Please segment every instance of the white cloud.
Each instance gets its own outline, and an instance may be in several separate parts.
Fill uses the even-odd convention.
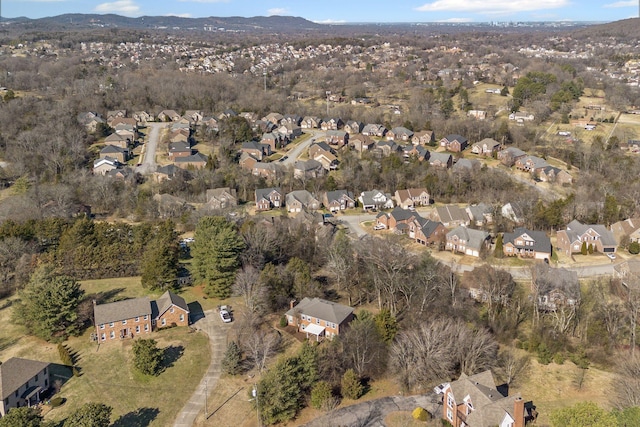
[[[285,8],[272,8],[267,10],[267,14],[268,16],[279,15],[281,16],[288,15],[291,13]]]
[[[140,12],[140,8],[134,1],[130,0],[118,0],[113,2],[103,3],[96,6],[94,10],[95,12],[106,13],[119,13],[125,15],[135,15]]]
[[[436,22],[447,23],[459,23],[472,22],[472,19],[470,18],[448,18],[450,19],[440,20]]]
[[[604,8],[619,8],[630,7],[634,7],[638,6],[638,3],[634,0],[628,0],[626,1],[616,1],[618,2],[603,5]]]
[[[226,3],[230,0],[178,0],[181,2],[185,2],[202,3]]]
[[[185,18],[190,18],[193,16],[189,13],[168,13],[164,16],[171,16]]]
[[[24,0],[22,1],[29,2],[48,2],[64,2],[69,0]]]
[[[469,12],[491,14],[510,13],[559,8],[570,5],[570,0],[437,0],[416,8],[417,11],[430,12],[452,11],[457,12]]]
[[[348,22],[345,20],[339,20],[325,19],[327,20],[317,21],[319,20],[311,21],[318,24],[329,24],[327,25],[336,24],[344,24]]]

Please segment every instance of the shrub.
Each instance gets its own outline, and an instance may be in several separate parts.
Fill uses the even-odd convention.
[[[538,346],[537,351],[538,359],[539,363],[545,365],[549,364],[552,360],[553,359],[553,355],[552,353],[543,342]]]
[[[556,353],[553,357],[553,362],[559,365],[561,365],[564,363],[565,359],[564,355],[561,353]]]
[[[286,316],[283,316],[280,318],[279,325],[281,328],[285,328],[288,324],[288,321]]]
[[[52,408],[55,408],[60,406],[64,404],[66,400],[67,399],[65,399],[61,397],[56,397],[52,399],[51,398],[50,404]]]
[[[228,346],[223,358],[222,365],[223,372],[224,372],[230,375],[235,375],[240,372],[241,365],[242,353],[239,346],[235,341],[231,341]]]
[[[640,243],[638,242],[631,242],[630,244],[629,242],[629,246],[628,250],[630,254],[639,254],[640,252]]]
[[[319,381],[313,386],[311,393],[311,405],[317,409],[328,410],[332,409],[335,405],[335,399],[332,393],[332,389],[329,383],[325,381]]]
[[[157,347],[156,341],[152,339],[138,339],[134,341],[133,347],[134,361],[134,366],[136,369],[144,374],[151,375],[158,375],[162,369],[162,365],[163,351]]]
[[[362,396],[364,392],[364,388],[359,377],[353,369],[348,369],[345,373],[342,378],[341,383],[341,393],[343,397],[355,400]]]

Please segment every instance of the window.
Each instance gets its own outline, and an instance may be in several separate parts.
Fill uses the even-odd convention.
[[[114,331],[110,331],[110,339],[114,339],[115,337],[115,333]]]
[[[110,327],[114,328],[112,327],[114,327],[114,322],[110,322]]]
[[[318,324],[320,324],[320,320],[318,317],[316,320],[317,325]]]
[[[104,330],[105,328],[105,324],[101,324],[100,327],[100,329]]]
[[[179,317],[180,321],[184,321],[184,314],[180,314],[180,319]]]
[[[455,403],[450,393],[449,395],[448,393],[447,398],[447,403],[448,407],[453,408],[455,404]]]
[[[148,332],[149,330],[149,325],[147,324],[145,324],[144,327],[145,332]]]
[[[453,422],[453,413],[451,409],[447,409],[447,417],[449,421]]]
[[[147,319],[148,321],[148,315],[144,315],[143,319],[146,321]]]
[[[125,319],[126,320],[122,320],[122,325],[126,325],[127,324],[127,320]]]
[[[140,318],[139,317],[135,317],[135,322],[139,322]]]
[[[37,382],[38,380],[38,375],[36,374],[34,378],[34,381]]]
[[[174,313],[174,309],[172,306],[170,309],[170,313]]]
[[[104,341],[106,340],[106,335],[107,334],[103,333],[101,335],[101,340]]]
[[[138,325],[136,325],[136,333],[140,333],[140,326]]]
[[[166,320],[164,317],[161,322],[162,326],[166,325]]]

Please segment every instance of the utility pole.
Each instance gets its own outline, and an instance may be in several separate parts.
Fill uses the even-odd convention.
[[[267,72],[265,71],[263,72],[264,82],[264,91],[266,94],[267,88]]]
[[[261,423],[259,411],[259,403],[258,396],[257,383],[255,383],[252,392],[252,394],[256,401],[256,413],[258,425],[258,427],[261,427]]]
[[[329,97],[331,93],[331,91],[326,91],[326,99],[327,103],[326,110],[327,110],[326,115],[328,119],[329,116]]]
[[[205,419],[207,419],[208,415],[208,379],[205,379],[205,409],[204,413],[205,415]]]

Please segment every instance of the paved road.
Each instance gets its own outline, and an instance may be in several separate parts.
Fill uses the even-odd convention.
[[[316,139],[321,132],[316,130],[309,130],[312,136],[304,141],[300,143],[294,148],[285,154],[289,157],[280,163],[280,164],[284,166],[294,165],[297,159]]]
[[[215,387],[221,375],[221,364],[227,344],[227,334],[230,324],[223,324],[218,314],[215,310],[211,310],[204,312],[205,316],[194,323],[193,326],[197,329],[205,332],[209,336],[211,349],[211,361],[208,369],[194,393],[178,415],[173,427],[191,427],[199,413],[204,410],[205,400],[205,390],[211,392]]]
[[[440,399],[433,393],[425,395],[419,395],[403,397],[404,396],[392,396],[360,403],[339,409],[331,412],[304,425],[304,427],[381,427],[385,426],[384,419],[389,413],[397,411],[413,411],[418,405],[437,417],[441,415],[442,408],[436,402]]]
[[[157,166],[155,158],[161,130],[168,125],[165,123],[147,123],[147,129],[149,129],[149,137],[143,148],[144,157],[141,166],[136,167],[136,171],[142,174],[149,174],[155,172]]]
[[[375,214],[361,214],[359,215],[339,215],[338,219],[343,223],[359,238],[364,236],[369,233],[359,224],[366,221],[371,221],[375,220],[376,216]]]

